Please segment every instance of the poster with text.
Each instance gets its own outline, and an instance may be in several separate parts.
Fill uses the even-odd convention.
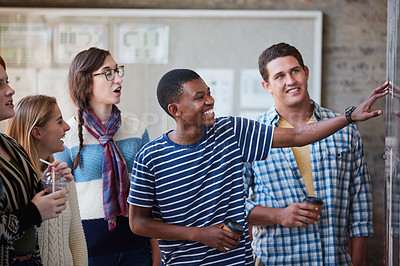
[[[169,37],[169,25],[162,25],[154,24],[156,25],[136,24],[121,24],[116,27],[116,45],[118,57],[118,62],[123,63],[151,63],[164,64],[168,63]]]
[[[108,50],[108,24],[70,24],[64,23],[62,24],[58,24],[54,26],[54,46],[55,62],[60,63],[70,63],[75,56],[81,51],[85,50],[91,47],[95,47],[103,49]]]
[[[51,64],[51,28],[43,25],[35,24],[31,25],[13,24],[8,24],[6,25],[0,25],[0,53],[7,64],[25,64],[36,65]]]

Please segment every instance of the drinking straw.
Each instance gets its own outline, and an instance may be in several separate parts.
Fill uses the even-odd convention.
[[[55,192],[55,171],[53,166],[52,168],[52,182],[53,180],[52,185],[52,192]],[[40,158],[39,160],[44,163],[49,165],[51,166],[53,165],[49,162]]]

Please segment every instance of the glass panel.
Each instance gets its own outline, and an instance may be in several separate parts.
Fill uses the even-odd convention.
[[[386,157],[385,169],[386,191],[386,218],[385,265],[400,265],[400,247],[399,243],[400,237],[400,150],[400,143],[399,139],[400,133],[400,70],[399,66],[400,62],[399,58],[400,54],[399,37],[399,13],[400,0],[388,0],[388,29],[387,52],[387,79],[392,82],[393,93],[387,97],[386,108],[386,145],[385,149]]]

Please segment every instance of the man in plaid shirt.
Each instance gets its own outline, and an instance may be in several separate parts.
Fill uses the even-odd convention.
[[[274,148],[266,161],[255,162],[247,165],[245,173],[245,190],[248,196],[246,207],[248,214],[248,224],[252,225],[253,239],[252,246],[256,259],[256,265],[351,265],[363,265],[366,261],[367,238],[373,235],[371,182],[363,151],[361,136],[355,125],[350,125],[327,138],[307,146],[296,148]],[[259,56],[259,67],[263,80],[262,85],[274,98],[275,106],[259,118],[259,122],[281,127],[297,127],[333,117],[338,114],[321,107],[310,99],[307,88],[309,69],[305,66],[301,55],[295,47],[285,43],[279,43],[268,48]],[[307,196],[315,196],[323,199],[324,204],[318,221],[314,223],[310,205],[301,202]],[[346,113],[349,122],[357,122],[351,120],[351,107]]]

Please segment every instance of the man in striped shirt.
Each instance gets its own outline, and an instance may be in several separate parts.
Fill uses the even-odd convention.
[[[349,124],[343,114],[329,120],[295,129],[277,128],[243,118],[231,117],[216,118],[213,111],[214,101],[209,88],[196,72],[185,69],[175,69],[165,74],[158,84],[157,95],[160,105],[176,122],[176,128],[170,131],[145,145],[137,155],[133,167],[130,193],[128,199],[130,224],[132,231],[136,234],[159,239],[163,265],[252,265],[253,261],[246,219],[243,180],[243,163],[266,159],[271,147],[301,146],[324,138]],[[352,119],[363,120],[379,115],[381,111],[370,112],[370,108],[375,100],[387,94],[386,83],[373,91],[369,99],[362,103],[353,113]],[[245,228],[245,232],[241,237],[222,229],[222,224],[227,219],[233,219]]]
[[[267,160],[252,163],[245,173],[245,190],[250,197],[247,201],[246,208],[249,213],[248,221],[252,226],[253,238],[252,247],[256,257],[256,265],[351,265],[364,265],[366,261],[366,248],[368,236],[373,235],[371,182],[363,151],[360,133],[353,124],[318,142],[303,147],[272,149]],[[309,70],[304,64],[300,52],[294,47],[285,43],[279,43],[266,49],[259,57],[259,66],[264,88],[273,95],[275,106],[257,120],[261,123],[281,128],[292,127],[296,128],[317,121],[322,121],[338,115],[334,112],[321,107],[310,99],[307,88]],[[302,202],[306,196],[316,196],[323,199],[323,206],[319,221],[315,222],[310,215],[308,204]],[[349,253],[348,241],[350,237],[352,254]],[[349,121],[358,119],[349,114]]]

